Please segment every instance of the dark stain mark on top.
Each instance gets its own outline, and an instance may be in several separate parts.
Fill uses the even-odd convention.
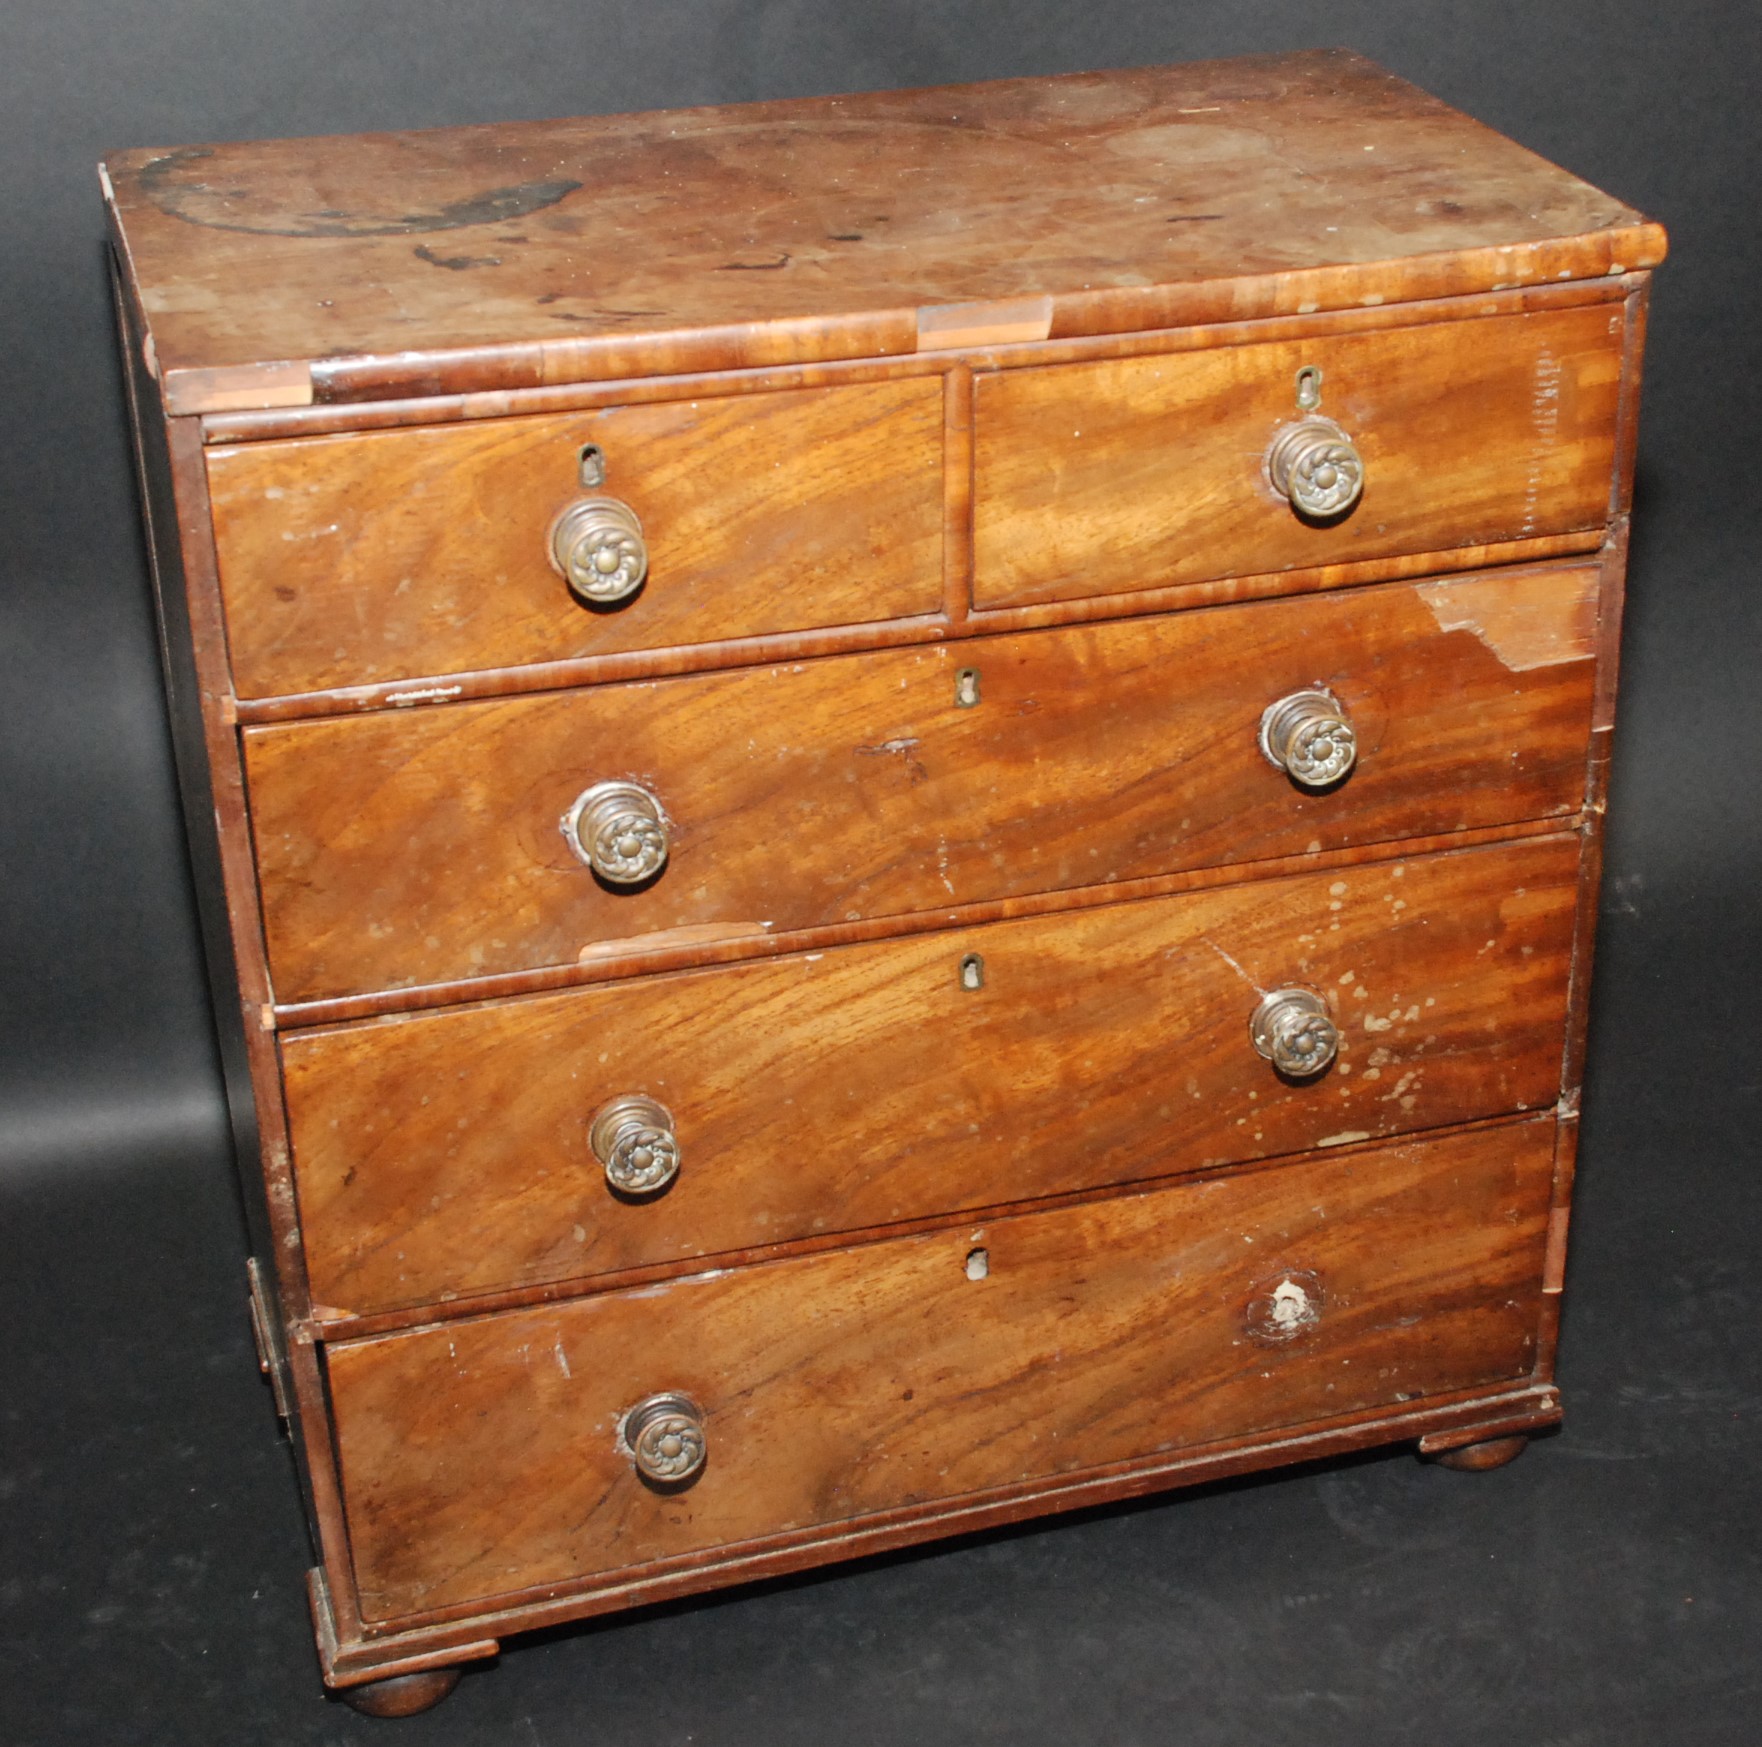
[[[193,173],[194,167],[214,156],[214,149],[194,146],[149,161],[139,173],[139,188],[161,211],[183,221],[213,229],[296,238],[374,237],[424,234],[514,220],[560,202],[583,185],[577,181],[559,178],[495,188],[425,211],[397,213],[328,208],[309,212],[251,211],[251,202],[261,197],[249,189],[213,186]]]
[[[479,267],[492,267],[501,265],[501,257],[489,256],[480,257],[468,256],[445,256],[437,255],[425,245],[418,245],[413,252],[417,258],[441,268],[458,271]]]
[[[1207,222],[1221,220],[1225,215],[1217,213],[1188,215],[1184,214],[1169,215],[1167,223],[1200,222]]]
[[[790,264],[791,256],[788,251],[782,251],[775,260],[756,262],[738,262],[728,263],[717,267],[714,271],[768,271],[784,269]]]
[[[585,323],[612,324],[635,321],[652,321],[666,318],[669,312],[663,310],[597,308],[584,312],[551,312],[550,320]],[[542,297],[539,302],[548,301]]]
[[[832,233],[827,236],[827,241],[843,243],[855,243],[863,241],[864,237],[862,233]]]

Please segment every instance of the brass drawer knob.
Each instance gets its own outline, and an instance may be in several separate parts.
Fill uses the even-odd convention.
[[[641,587],[648,572],[648,554],[640,522],[628,505],[612,497],[594,496],[571,503],[551,526],[550,558],[580,599],[592,605],[614,605],[630,599]]]
[[[1275,489],[1303,516],[1328,521],[1345,514],[1358,500],[1364,485],[1364,468],[1360,456],[1346,433],[1330,420],[1312,415],[1279,431],[1266,456],[1268,475]]]
[[[1331,693],[1315,688],[1288,694],[1263,711],[1258,739],[1264,756],[1304,787],[1324,788],[1340,780],[1355,766],[1357,741],[1346,709]]]
[[[577,798],[563,822],[564,835],[577,856],[610,884],[635,886],[659,872],[668,859],[669,837],[665,818],[655,797],[639,785],[628,782],[607,782],[594,785]]]
[[[1255,1049],[1281,1073],[1294,1078],[1307,1078],[1321,1073],[1334,1060],[1339,1048],[1339,1033],[1321,996],[1304,988],[1284,988],[1266,995],[1251,1018],[1251,1036]]]
[[[591,1149],[603,1167],[608,1182],[615,1190],[632,1195],[651,1195],[667,1187],[680,1168],[680,1153],[671,1112],[654,1100],[643,1095],[627,1095],[612,1100],[595,1115],[589,1135]]]
[[[630,1409],[624,1420],[623,1436],[636,1470],[645,1480],[662,1485],[675,1485],[694,1477],[706,1462],[707,1443],[701,1410],[687,1397],[677,1392],[664,1392],[650,1396]]]

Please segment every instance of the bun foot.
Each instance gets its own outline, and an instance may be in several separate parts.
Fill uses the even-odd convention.
[[[1462,1445],[1436,1453],[1431,1459],[1449,1469],[1466,1472],[1484,1472],[1509,1464],[1523,1452],[1530,1440],[1524,1435],[1512,1435]]]
[[[343,1689],[337,1695],[358,1712],[374,1717],[395,1718],[410,1716],[427,1710],[438,1704],[451,1693],[459,1681],[461,1670],[457,1667],[448,1667],[391,1677]]]

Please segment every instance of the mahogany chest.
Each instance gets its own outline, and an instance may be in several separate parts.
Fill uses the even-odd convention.
[[[1666,246],[1658,226],[1352,54],[1328,53],[641,116],[120,153],[105,171],[172,709],[252,1228],[251,1301],[263,1362],[296,1448],[318,1557],[309,1588],[325,1682],[384,1715],[419,1709],[520,1630],[1071,1506],[1387,1442],[1490,1467],[1561,1416],[1553,1377],[1578,1112],[1647,283]]]

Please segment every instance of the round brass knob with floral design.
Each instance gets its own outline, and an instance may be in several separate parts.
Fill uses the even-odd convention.
[[[675,1391],[653,1394],[629,1410],[623,1421],[622,1436],[638,1475],[652,1483],[665,1486],[677,1485],[694,1477],[702,1468],[707,1457],[707,1442],[701,1409],[688,1397]]]
[[[1326,1069],[1336,1057],[1341,1039],[1323,997],[1305,988],[1284,988],[1267,994],[1253,1013],[1249,1028],[1255,1049],[1281,1073],[1294,1078],[1311,1078]]]
[[[640,521],[628,505],[613,497],[595,496],[572,502],[552,524],[549,546],[551,560],[580,600],[593,605],[618,605],[640,590],[648,572],[648,554]]]
[[[679,1172],[681,1158],[671,1113],[651,1097],[634,1094],[614,1098],[596,1114],[589,1129],[589,1143],[612,1188],[628,1195],[652,1195],[664,1189]]]
[[[1317,520],[1331,520],[1346,514],[1359,499],[1364,485],[1364,466],[1348,435],[1330,419],[1311,416],[1283,428],[1275,437],[1266,457],[1267,472],[1272,485],[1303,516]]]
[[[638,885],[662,870],[670,850],[666,820],[656,797],[636,783],[613,781],[594,785],[577,798],[562,822],[563,833],[575,854],[603,879],[615,885]]]
[[[1329,691],[1308,688],[1280,698],[1263,712],[1258,740],[1264,756],[1298,783],[1309,788],[1327,788],[1350,772],[1356,760],[1356,737],[1346,708]]]

